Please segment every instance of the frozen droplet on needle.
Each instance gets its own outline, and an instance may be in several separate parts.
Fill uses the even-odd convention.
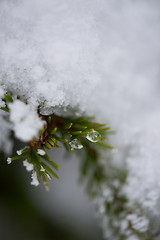
[[[83,146],[80,141],[76,138],[74,139],[70,142],[69,143],[71,147],[71,149],[75,150],[73,149],[82,149],[83,147]]]
[[[87,134],[86,138],[90,141],[93,142],[97,142],[101,140],[101,136],[100,133],[94,130],[92,131],[91,132]]]

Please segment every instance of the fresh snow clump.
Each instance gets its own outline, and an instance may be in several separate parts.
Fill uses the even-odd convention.
[[[32,171],[34,169],[34,165],[31,163],[30,163],[26,160],[23,161],[23,166],[25,167],[27,171]]]
[[[10,112],[10,120],[13,124],[13,129],[15,133],[16,137],[23,141],[28,141],[32,140],[33,137],[37,137],[40,130],[44,125],[44,121],[41,120],[35,110],[32,110],[29,105],[28,105],[24,103],[19,100],[15,100],[14,102],[9,104]]]
[[[38,174],[34,171],[33,171],[31,176],[32,182],[31,180],[31,185],[38,186],[39,185],[39,181],[37,175]]]

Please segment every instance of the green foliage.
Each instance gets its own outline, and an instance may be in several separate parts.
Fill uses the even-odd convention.
[[[64,147],[68,151],[78,150],[82,149],[86,154],[85,160],[83,164],[82,171],[82,175],[86,175],[88,171],[88,167],[92,168],[93,164],[90,165],[90,161],[93,163],[98,160],[98,156],[95,149],[98,145],[107,148],[105,149],[110,149],[114,148],[107,143],[105,143],[106,139],[105,137],[107,133],[110,134],[110,127],[106,126],[106,124],[95,123],[93,120],[93,117],[85,117],[73,118],[61,117],[54,114],[49,116],[45,116],[41,114],[38,107],[38,113],[40,118],[46,122],[45,126],[39,133],[39,139],[35,138],[30,141],[26,143],[26,147],[21,150],[17,151],[17,155],[7,159],[8,163],[20,159],[25,160],[25,165],[28,171],[33,171],[38,183],[42,179],[47,189],[48,187],[48,181],[54,177],[59,178],[56,172],[59,168],[56,163],[51,160],[46,150],[50,150],[54,148],[60,148]],[[5,101],[6,107],[0,109],[9,112],[8,104],[14,101],[10,93],[5,93],[3,100]],[[95,167],[94,172],[94,177],[99,178],[101,171],[100,169]],[[91,147],[92,144],[96,147]]]
[[[87,138],[88,134],[92,134],[93,131],[99,134],[99,139],[95,141],[95,145],[100,141],[105,141],[104,137],[103,135],[111,128],[102,129],[102,125],[93,122],[88,118],[81,118],[73,119],[61,117],[54,115],[48,116],[44,116],[40,115],[41,118],[46,121],[45,127],[41,130],[39,135],[39,139],[34,139],[27,143],[27,147],[26,147],[17,153],[20,154],[9,159],[12,161],[20,159],[27,159],[28,163],[33,164],[34,170],[37,174],[38,178],[41,178],[45,184],[48,189],[48,179],[52,179],[52,177],[59,178],[55,171],[59,169],[56,163],[52,161],[46,151],[46,150],[50,150],[54,148],[59,148],[64,147],[68,151],[82,148],[86,151],[90,152],[90,144]],[[109,144],[103,144],[107,148],[112,148]],[[94,160],[92,153],[91,154],[90,159]],[[77,145],[72,141],[76,141]]]
[[[130,239],[129,236],[133,236],[138,240],[149,240],[156,239],[149,233],[150,221],[148,220],[148,229],[136,229],[133,222],[128,218],[133,214],[137,219],[149,219],[144,209],[137,203],[131,206],[123,189],[127,181],[127,171],[125,166],[120,167],[116,167],[110,158],[110,151],[114,149],[114,147],[110,145],[107,139],[108,135],[114,133],[109,127],[104,124],[94,122],[94,118],[84,117],[75,118],[58,116],[54,114],[47,116],[42,115],[38,109],[39,117],[47,123],[39,133],[39,137],[27,142],[25,147],[17,152],[17,155],[7,159],[8,163],[17,160],[22,160],[28,171],[32,171],[32,184],[37,186],[41,180],[47,189],[49,188],[49,182],[53,177],[59,179],[57,172],[59,167],[49,156],[47,152],[55,148],[63,148],[70,153],[73,151],[80,157],[81,169],[81,180],[85,180],[87,192],[92,199],[100,200],[100,205],[97,203],[97,209],[102,207],[103,213],[100,212],[107,223],[107,231],[110,231],[110,236],[116,240],[126,240]],[[8,104],[14,101],[10,93],[6,93],[3,99],[5,102],[6,106],[0,109],[9,112]],[[101,150],[110,150],[105,152],[105,166],[101,161],[102,155]],[[109,195],[107,197],[103,196],[103,186],[109,191]],[[125,229],[121,229],[123,224],[125,224]]]

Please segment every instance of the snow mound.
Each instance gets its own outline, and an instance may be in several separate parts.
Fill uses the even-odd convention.
[[[57,111],[61,114],[73,109],[80,112],[86,112],[90,115],[95,114],[99,120],[109,123],[117,133],[112,140],[113,144],[118,146],[119,150],[115,157],[118,163],[126,161],[129,173],[126,191],[131,201],[141,199],[144,206],[154,207],[160,195],[159,181],[160,169],[160,146],[160,128],[159,93],[160,85],[159,80],[160,72],[159,68],[160,52],[159,38],[160,20],[160,2],[156,0],[151,1],[147,0],[121,0],[98,0],[24,0],[20,1],[0,0],[0,84],[1,88],[10,91],[14,96],[20,95],[21,99],[29,102],[28,106],[18,101],[10,105],[12,126],[4,121],[4,113],[0,112],[1,127],[0,132],[0,147],[4,147],[4,141],[9,143],[5,150],[9,151],[11,142],[7,141],[10,129],[14,129],[17,137],[26,142],[31,136],[36,136],[37,132],[43,125],[33,110],[41,103],[46,114]],[[31,122],[37,126],[36,133],[33,126]],[[25,131],[25,126],[27,130],[29,125],[31,132]],[[22,125],[21,116],[25,119]],[[4,104],[0,99],[0,107]]]

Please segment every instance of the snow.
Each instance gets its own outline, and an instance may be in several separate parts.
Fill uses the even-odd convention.
[[[112,138],[112,145],[118,146],[118,152],[112,154],[112,158],[118,165],[125,163],[128,171],[128,178],[124,191],[131,203],[139,201],[146,207],[155,211],[160,194],[160,163],[159,159],[160,155],[160,127],[159,94],[160,84],[159,80],[160,72],[159,68],[160,54],[159,34],[160,24],[160,2],[156,0],[151,1],[147,0],[124,0],[120,1],[116,0],[25,0],[19,1],[1,0],[0,5],[0,96],[4,89],[12,92],[13,96],[21,95],[21,100],[14,101],[10,106],[11,113],[10,117],[11,125],[5,121],[6,114],[0,110],[0,148],[8,152],[12,149],[9,139],[10,129],[14,130],[16,137],[23,141],[27,141],[36,136],[44,123],[39,119],[35,110],[40,103],[42,104],[41,112],[45,114],[50,114],[54,112],[60,114],[80,115],[85,112],[89,115],[95,115],[99,121],[106,122],[117,132]],[[4,104],[0,99],[0,107]],[[23,101],[30,103],[27,106]]]
[[[148,228],[149,223],[148,219],[140,217],[139,217],[135,214],[131,214],[127,216],[127,220],[128,220],[132,223],[133,229],[137,230],[138,231],[143,232],[147,230]]]
[[[35,110],[32,110],[29,105],[28,105],[24,103],[19,100],[15,100],[14,102],[9,104],[10,114],[10,121],[11,121],[13,125],[13,129],[15,133],[16,137],[23,141],[29,141],[33,139],[34,137],[38,137],[38,134],[40,130],[41,130],[45,123],[45,122],[38,117],[38,115]]]
[[[87,100],[88,94],[98,82],[98,77],[94,70],[94,60],[96,56],[94,52],[98,43],[97,37],[94,32],[94,17],[92,13],[96,10],[91,6],[91,1],[87,2],[83,5],[80,0],[75,3],[73,1],[53,1],[49,0],[45,1],[33,1],[29,0],[15,3],[8,1],[2,1],[0,8],[0,16],[3,20],[0,24],[1,33],[0,34],[0,65],[2,70],[0,74],[1,84],[7,85],[7,89],[24,97],[33,104],[44,103],[45,108],[47,107],[63,105],[63,107],[68,106],[74,107],[79,105],[81,101],[81,92]],[[88,87],[88,92],[83,90]],[[90,9],[88,13],[88,6]],[[91,44],[85,44],[89,42]],[[74,87],[74,92],[72,91]]]
[[[27,171],[32,171],[34,169],[34,165],[31,163],[30,163],[26,160],[23,161],[23,166],[25,167]]]
[[[1,86],[0,89],[0,98],[2,98],[4,96],[5,92],[3,88]]]
[[[37,173],[34,171],[33,171],[31,176],[32,182],[31,180],[31,185],[38,186],[39,184],[38,178],[37,177]]]
[[[18,150],[16,151],[17,155],[21,155],[23,153],[23,149]]]
[[[5,103],[2,99],[5,93],[4,89],[1,87],[0,88],[0,107],[5,107]]]
[[[8,157],[7,160],[7,164],[11,164],[12,163],[12,159]]]
[[[46,154],[44,150],[42,149],[38,149],[37,152],[39,155],[44,156]]]

